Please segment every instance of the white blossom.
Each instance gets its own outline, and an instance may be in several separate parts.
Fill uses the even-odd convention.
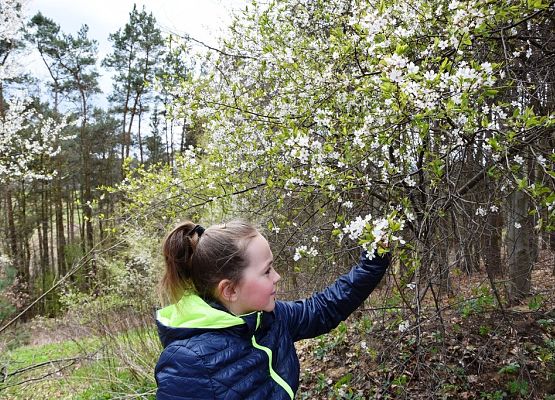
[[[406,321],[401,322],[398,327],[398,331],[402,333],[408,330],[410,326],[410,325],[409,321],[408,321],[404,320]]]
[[[415,187],[416,185],[416,181],[410,176],[408,176],[404,178],[404,182],[410,187]]]
[[[482,69],[486,74],[490,75],[494,72],[493,71],[491,63],[487,62],[485,62],[481,64]]]
[[[354,220],[349,224],[343,228],[343,232],[348,235],[349,238],[353,240],[358,240],[364,230],[367,223],[371,220],[372,216],[369,214],[362,218],[361,216],[357,216],[355,220]]]
[[[61,131],[66,124],[64,120],[58,124],[50,118],[46,118],[39,114],[30,106],[31,100],[20,95],[7,99],[7,105],[4,118],[0,120],[0,165],[0,182],[14,178],[33,179],[48,179],[54,176],[54,171],[37,170],[32,168],[34,162],[42,157],[53,157],[59,153],[60,149],[58,141],[62,140]],[[33,133],[29,136],[21,135],[22,130],[28,130]],[[30,121],[34,121],[32,126]]]
[[[432,70],[427,70],[424,74],[423,76],[425,80],[429,81],[433,81],[437,76],[437,73]]]
[[[412,61],[407,64],[407,71],[409,74],[416,73],[419,71],[419,67],[416,65],[415,65]]]
[[[403,80],[403,75],[400,69],[395,68],[391,70],[388,75],[389,79],[394,82],[402,82]]]
[[[292,260],[296,261],[300,260],[303,256],[307,256],[312,257],[319,255],[317,249],[310,247],[310,248],[305,245],[301,245],[303,246],[300,246],[295,249],[295,253]]]

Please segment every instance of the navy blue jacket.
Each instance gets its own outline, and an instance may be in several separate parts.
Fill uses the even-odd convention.
[[[273,312],[255,312],[238,317],[229,313],[220,305],[207,303],[195,294],[185,295],[180,302],[157,311],[157,326],[164,349],[156,366],[155,372],[158,388],[156,400],[198,399],[224,399],[228,400],[263,399],[293,399],[299,385],[300,366],[293,343],[298,340],[315,337],[328,332],[344,320],[366,299],[382,278],[389,263],[389,256],[376,257],[369,262],[363,254],[358,264],[323,291],[307,299],[291,302],[277,301]]]

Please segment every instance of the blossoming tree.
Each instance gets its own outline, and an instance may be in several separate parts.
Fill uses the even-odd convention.
[[[215,215],[242,212],[266,223],[272,238],[291,272],[300,271],[314,260],[324,267],[334,262],[339,241],[360,244],[371,252],[387,241],[399,257],[398,290],[403,292],[411,281],[417,290],[414,305],[430,291],[449,290],[450,271],[474,271],[484,262],[493,280],[501,255],[501,231],[509,226],[509,261],[517,243],[510,238],[537,236],[554,228],[553,137],[553,87],[548,78],[540,84],[521,66],[534,59],[538,74],[541,69],[550,76],[547,46],[554,38],[545,34],[543,43],[526,40],[528,30],[549,31],[551,4],[540,1],[491,3],[486,1],[352,1],[254,1],[235,21],[220,50],[206,59],[210,75],[171,88],[175,99],[171,111],[194,121],[205,121],[206,140],[187,154],[182,168],[169,170],[163,195],[177,211]],[[125,188],[140,191],[142,204],[152,202],[148,194],[148,172],[138,171],[144,181],[131,183]],[[514,300],[527,294],[526,285],[517,279],[523,271],[512,271],[510,294]],[[523,264],[525,281],[529,281],[533,259]],[[505,228],[499,215],[520,217]]]
[[[54,171],[41,161],[56,156],[60,150],[59,143],[62,137],[62,130],[65,124],[53,120],[40,114],[33,105],[25,90],[17,89],[10,90],[10,82],[22,74],[22,68],[14,54],[22,40],[23,18],[23,6],[22,1],[0,0],[0,57],[1,62],[0,67],[0,186],[3,190],[5,196],[10,244],[10,255],[15,262],[21,259],[19,253],[18,235],[15,226],[12,199],[12,186],[15,182],[50,179]],[[23,265],[19,265],[19,274],[25,279],[30,274]]]

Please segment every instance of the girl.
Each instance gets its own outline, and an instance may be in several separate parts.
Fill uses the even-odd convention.
[[[344,320],[365,300],[382,278],[389,263],[389,256],[376,257],[370,262],[363,253],[359,263],[325,290],[307,299],[292,302],[276,301],[276,286],[281,276],[273,269],[273,256],[267,241],[252,225],[241,221],[234,221],[205,229],[187,220],[168,234],[163,246],[166,268],[161,287],[172,304],[157,312],[157,326],[164,349],[155,368],[158,400],[195,399],[293,399],[298,388],[300,367],[294,344],[298,340],[315,337],[331,330]]]

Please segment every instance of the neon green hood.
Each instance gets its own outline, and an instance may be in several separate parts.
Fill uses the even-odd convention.
[[[178,303],[170,305],[157,311],[157,320],[162,324],[168,327],[177,328],[190,328],[213,329],[218,329],[245,324],[243,319],[221,310],[212,307],[196,294],[185,294]]]

